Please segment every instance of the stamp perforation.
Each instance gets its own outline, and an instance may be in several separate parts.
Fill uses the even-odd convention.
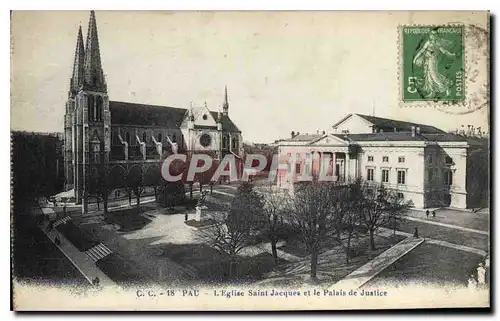
[[[468,66],[468,49],[465,45],[466,27],[463,23],[447,23],[443,24],[400,24],[397,29],[398,35],[397,42],[397,74],[399,97],[399,107],[403,108],[408,107],[419,107],[448,108],[452,107],[459,108],[467,108],[467,81],[464,80],[462,84],[464,96],[463,99],[453,101],[453,102],[434,100],[414,100],[404,99],[404,88],[402,76],[404,74],[403,67],[403,61],[402,57],[403,49],[403,29],[406,27],[425,27],[429,28],[450,27],[462,27],[462,31],[463,56],[462,61],[464,73],[464,79],[465,77],[465,72]]]

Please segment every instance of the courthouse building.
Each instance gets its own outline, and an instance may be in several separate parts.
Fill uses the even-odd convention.
[[[101,60],[96,19],[93,10],[90,16],[85,46],[81,29],[78,30],[74,62],[65,114],[64,143],[64,168],[67,188],[74,197],[76,203],[83,203],[83,210],[86,211],[87,199],[97,181],[106,174],[108,189],[119,188],[132,184],[156,185],[160,176],[160,158],[166,153],[177,151],[188,154],[195,152],[211,154],[215,159],[222,159],[228,152],[241,158],[242,148],[241,132],[229,117],[229,105],[226,87],[221,111],[211,111],[206,104],[184,108],[178,108],[110,100]]]
[[[447,206],[459,208],[467,208],[469,201],[467,186],[474,186],[474,179],[482,179],[468,173],[468,153],[469,145],[465,137],[445,132],[432,126],[358,114],[349,114],[334,125],[331,132],[312,134],[294,134],[289,138],[277,142],[281,163],[287,163],[288,171],[281,169],[276,182],[281,186],[287,187],[304,177],[304,172],[318,175],[320,171],[332,176],[335,181],[344,182],[360,178],[370,182],[382,184],[397,191],[401,197],[411,200],[415,207],[423,208]],[[326,155],[330,157],[328,162],[321,161]]]

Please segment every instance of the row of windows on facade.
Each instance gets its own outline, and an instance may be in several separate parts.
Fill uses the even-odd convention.
[[[403,156],[399,156],[398,159],[398,163],[404,163],[405,161],[405,157]],[[389,162],[389,157],[387,156],[383,156],[382,158],[382,162]],[[372,156],[368,156],[368,160],[369,162],[373,162],[374,161],[374,157]]]
[[[444,186],[451,186],[453,183],[453,172],[446,168],[443,172]],[[397,184],[406,185],[407,170],[401,169],[397,169]],[[381,183],[389,183],[389,179],[390,169],[381,169]],[[367,168],[367,181],[374,181],[374,168]],[[434,171],[429,169],[428,174],[428,178],[429,182],[432,182]]]
[[[445,164],[447,164],[449,165],[453,164],[453,160],[451,157],[447,156],[445,158]],[[405,157],[403,156],[398,156],[398,163],[404,163],[405,161]],[[433,158],[431,153],[428,158],[429,165],[433,163]],[[383,156],[382,158],[382,162],[389,162],[389,157],[387,156]],[[374,161],[374,157],[370,155],[368,157],[368,161],[371,162],[373,162]]]
[[[397,184],[404,185],[406,185],[407,170],[403,169],[398,169],[397,172]],[[389,183],[389,178],[390,170],[388,169],[382,169],[381,174],[381,182],[384,183]],[[367,168],[367,181],[374,181],[374,175],[375,169],[373,168]]]
[[[171,139],[169,135],[164,136],[159,132],[155,138],[157,142],[163,142],[163,141],[167,142],[168,141],[166,137],[168,136],[172,142],[178,142],[181,145],[183,144],[183,137],[181,134],[180,137],[179,142],[177,140],[177,134],[172,134]],[[131,140],[131,136],[129,132],[125,132],[125,137],[121,137],[130,145],[135,145],[135,140]],[[152,135],[149,140],[147,140],[148,136],[147,133],[142,133],[142,142],[153,143]],[[223,149],[227,149],[229,145],[229,137],[223,135]],[[121,145],[119,140],[118,135],[113,133],[112,142],[113,140],[113,145]],[[238,149],[238,139],[233,137],[232,142],[232,149]]]

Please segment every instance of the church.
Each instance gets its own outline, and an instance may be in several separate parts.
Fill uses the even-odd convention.
[[[149,186],[157,185],[160,178],[161,158],[166,153],[176,152],[188,154],[197,153],[207,153],[216,159],[221,159],[227,154],[231,154],[240,159],[243,152],[241,132],[229,116],[229,104],[226,86],[221,111],[211,111],[206,104],[196,106],[190,105],[188,109],[109,100],[100,54],[97,24],[94,11],[91,11],[85,45],[81,28],[78,30],[73,67],[64,120],[64,162],[65,188],[77,204],[82,204],[82,212],[87,212],[89,196],[102,186],[104,176],[108,190],[138,184]]]

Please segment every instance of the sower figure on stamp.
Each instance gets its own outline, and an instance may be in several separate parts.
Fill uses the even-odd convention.
[[[414,57],[413,62],[416,66],[422,67],[424,76],[424,91],[427,92],[427,97],[433,97],[437,94],[444,93],[448,96],[450,95],[450,88],[453,82],[444,75],[439,72],[438,67],[438,59],[443,54],[453,58],[455,54],[448,51],[444,46],[452,46],[451,42],[445,39],[438,37],[436,30],[432,30],[429,34],[428,38],[424,44]]]

